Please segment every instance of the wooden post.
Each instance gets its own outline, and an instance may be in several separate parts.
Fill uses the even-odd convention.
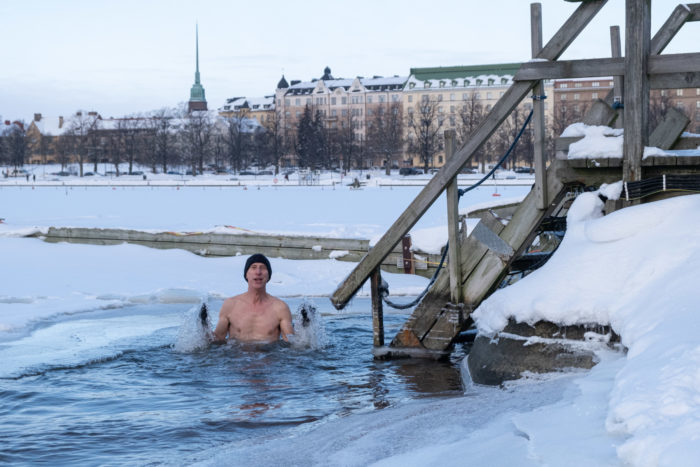
[[[620,105],[623,105],[624,85],[624,77],[616,74],[613,78],[613,98],[612,102],[614,109]],[[611,56],[614,58],[621,58],[621,42],[619,26],[610,26],[611,52]],[[624,128],[624,117],[622,111],[618,111],[618,116],[615,122],[615,128]]]
[[[462,281],[460,244],[459,239],[459,220],[458,203],[459,199],[457,178],[456,174],[446,187],[448,228],[448,267],[450,282],[450,288],[451,302],[455,304],[461,303],[462,299],[461,286]],[[455,130],[447,130],[444,132],[445,146],[445,153],[446,159],[450,158],[454,155],[456,148],[456,135]]]
[[[644,149],[648,141],[648,119],[650,92],[648,74],[648,64],[650,49],[650,18],[651,0],[626,0],[625,82],[624,97],[624,147],[623,178],[626,182],[642,180],[642,167],[641,163]]]
[[[384,337],[383,310],[382,299],[379,290],[382,281],[381,276],[380,268],[376,268],[372,273],[370,278],[371,284],[372,319],[373,323],[373,345],[376,347],[384,346]]]
[[[415,268],[413,258],[413,254],[411,250],[412,243],[410,233],[402,238],[402,253],[404,273],[407,274],[412,274],[415,272]]]
[[[548,202],[547,198],[546,165],[544,150],[545,140],[544,86],[541,80],[533,89],[535,97],[533,101],[533,119],[534,145],[535,187],[535,191],[537,195],[537,208],[541,210],[546,209]],[[542,9],[540,3],[533,3],[531,6],[531,43],[532,57],[535,58],[541,53],[543,41],[542,38]]]

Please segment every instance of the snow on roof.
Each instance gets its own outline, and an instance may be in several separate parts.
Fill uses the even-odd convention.
[[[491,86],[509,86],[513,84],[513,75],[502,75],[486,74],[488,75],[467,76],[459,78],[427,79],[418,79],[415,75],[411,75],[406,83],[408,89],[419,88],[425,89],[426,88],[459,88]]]

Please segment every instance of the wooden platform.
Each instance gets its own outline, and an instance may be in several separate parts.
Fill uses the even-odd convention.
[[[164,232],[156,233],[124,229],[114,229],[51,227],[46,234],[33,234],[48,242],[64,242],[103,245],[112,245],[126,242],[161,249],[183,249],[199,255],[208,257],[246,255],[258,252],[271,257],[306,260],[315,259],[328,259],[331,255],[341,261],[358,262],[370,249],[369,240],[310,236],[271,235],[259,234],[227,234],[192,232]],[[417,252],[410,256],[415,264],[413,273],[428,277],[432,276],[440,259],[439,255]],[[382,263],[382,270],[395,273],[405,273],[402,247],[398,245]]]

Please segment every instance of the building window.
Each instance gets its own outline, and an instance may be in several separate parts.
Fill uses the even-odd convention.
[[[332,109],[331,111],[331,115],[334,117],[337,116],[337,111],[336,109]]]
[[[450,112],[453,113],[455,112],[455,106],[453,105],[451,106],[450,107]]]
[[[443,112],[443,108],[442,106],[438,106],[438,113],[442,113]]]
[[[338,98],[334,97],[331,97],[331,103],[332,105],[336,105],[336,99]]]
[[[576,88],[580,88],[582,87],[582,83],[580,82],[576,82],[575,85]]]
[[[413,97],[414,96],[410,95],[408,97],[408,102],[411,103],[413,102]]]
[[[445,82],[441,80],[439,83],[439,87],[442,88],[446,87],[445,86]]]
[[[667,90],[663,89],[660,91],[660,95],[663,97],[667,96]]]
[[[285,99],[285,106],[290,106],[290,99]]]
[[[385,101],[385,96],[381,95],[379,97],[379,101],[380,103],[384,103]]]
[[[463,93],[462,96],[462,100],[468,100],[468,95],[467,93]]]
[[[576,93],[573,96],[574,100],[580,100],[580,94]]]
[[[567,96],[566,94],[561,94],[561,96],[560,100],[565,101]]]
[[[450,101],[455,101],[455,95],[456,94],[452,93],[450,95]]]
[[[299,118],[301,114],[301,113],[300,111],[296,111],[296,117]]]
[[[696,108],[700,109],[700,101],[696,101]]]
[[[421,100],[424,104],[425,103],[429,101],[429,96],[426,94],[425,94],[421,96]]]
[[[415,87],[415,83],[411,82],[409,84],[409,89],[413,89]]]
[[[680,97],[683,96],[683,89],[677,89],[676,91],[676,95]]]
[[[479,100],[481,99],[481,96],[479,92],[476,92],[473,94],[474,98],[474,99]]]
[[[560,83],[560,86],[558,87],[563,88],[568,88],[568,84],[566,83]]]
[[[341,103],[342,105],[346,105],[347,103],[347,97],[342,97],[341,99]]]
[[[443,96],[444,95],[440,94],[438,96],[438,100],[440,103],[443,99]]]
[[[441,164],[443,163],[443,156],[438,156],[438,163]]]
[[[598,98],[598,94],[597,92],[593,92],[591,95],[592,100],[593,99],[597,99]]]
[[[593,82],[592,83],[592,87],[598,87],[600,86],[600,82],[595,81]]]
[[[372,103],[372,96],[368,96],[367,99],[367,103]],[[381,101],[381,98],[380,99]]]
[[[493,92],[487,92],[486,95],[486,99],[489,100],[493,98],[492,93]]]
[[[492,86],[494,84],[495,80],[490,78],[487,83],[488,86]]]
[[[347,109],[341,109],[341,116],[347,116]]]
[[[393,94],[392,97],[392,102],[398,102],[399,100],[399,95],[397,94]]]
[[[424,88],[430,88],[430,83],[429,81],[425,81],[424,84]]]

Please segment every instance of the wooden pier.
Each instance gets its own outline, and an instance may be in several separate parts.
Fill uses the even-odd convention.
[[[343,308],[363,283],[371,276],[372,284],[375,357],[387,357],[423,355],[433,357],[447,353],[458,334],[470,324],[470,313],[499,286],[513,265],[530,247],[542,223],[553,215],[564,216],[570,199],[566,195],[582,189],[622,180],[629,184],[657,176],[672,175],[690,176],[700,173],[700,157],[659,157],[643,159],[644,147],[653,144],[666,149],[698,148],[698,141],[680,137],[688,121],[672,111],[654,132],[648,132],[649,88],[700,88],[700,54],[660,55],[685,22],[700,21],[700,4],[679,5],[652,39],[650,32],[650,0],[626,0],[626,56],[621,57],[619,27],[611,27],[611,58],[558,62],[559,57],[608,0],[591,0],[583,2],[544,47],[541,41],[541,8],[539,4],[531,4],[531,21],[533,61],[524,64],[516,74],[513,84],[461,148],[455,150],[450,146],[451,136],[446,134],[447,162],[336,290],[331,299],[336,308]],[[621,158],[610,159],[592,158],[571,160],[566,157],[572,139],[557,141],[557,153],[545,170],[542,105],[533,105],[534,116],[536,184],[505,224],[488,211],[481,212],[479,225],[467,236],[459,227],[456,213],[455,176],[522,100],[539,93],[542,79],[614,76],[615,87],[607,98],[596,102],[583,122],[590,125],[617,125],[624,128],[624,150]],[[384,347],[379,267],[401,239],[430,207],[443,191],[447,191],[449,230],[449,261],[430,289],[388,347]],[[608,211],[622,208],[645,200],[629,199],[605,203]],[[667,196],[674,191],[670,190],[654,196]]]
[[[341,261],[358,262],[370,249],[370,241],[366,239],[338,238],[313,236],[289,235],[271,235],[255,233],[228,234],[222,233],[190,232],[148,232],[124,229],[61,227],[50,227],[46,233],[32,235],[50,242],[63,242],[105,245],[129,243],[162,249],[183,249],[199,255],[209,257],[247,255],[255,253],[262,253],[270,257],[307,260],[312,259],[316,260],[333,258]],[[395,247],[392,251],[382,262],[381,269],[387,272],[416,274],[428,277],[432,276],[440,259],[439,255],[426,253],[411,249],[410,237],[405,237],[403,244]]]

